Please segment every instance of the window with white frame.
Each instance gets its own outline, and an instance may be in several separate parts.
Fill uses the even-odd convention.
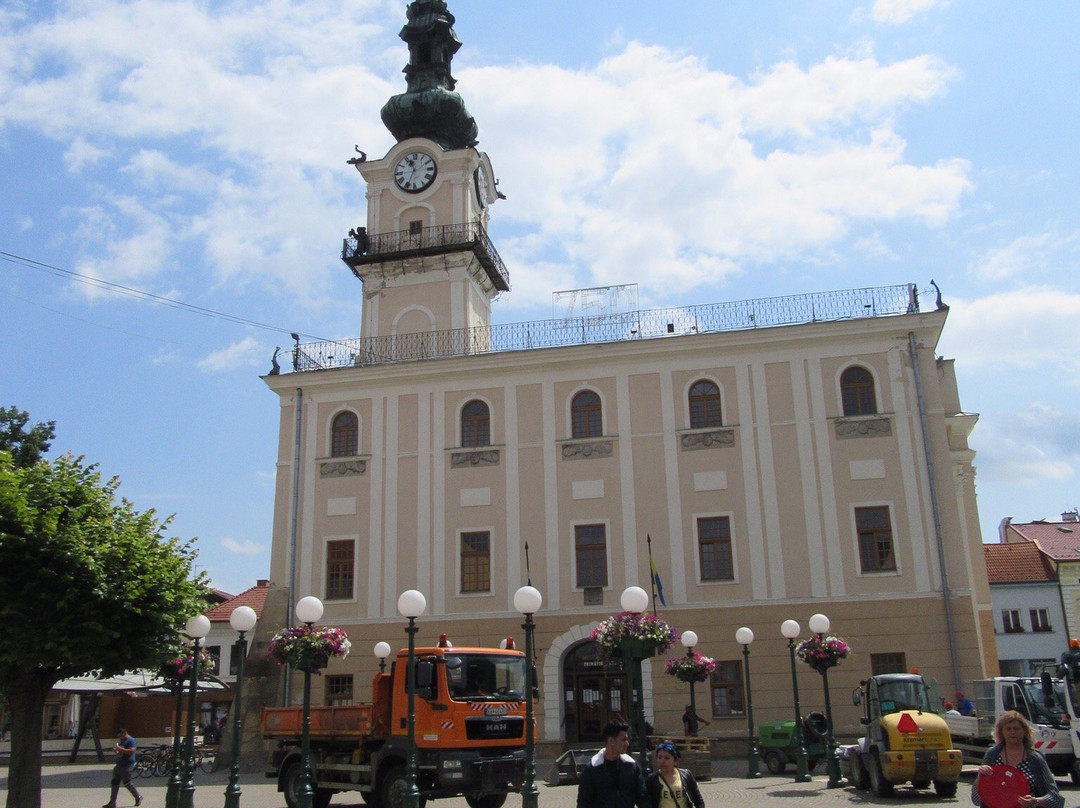
[[[1004,633],[1022,633],[1024,630],[1021,620],[1019,609],[1006,609],[1002,611],[1002,620]]]

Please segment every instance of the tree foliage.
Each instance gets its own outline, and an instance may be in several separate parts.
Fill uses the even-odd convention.
[[[27,466],[39,462],[49,449],[55,436],[55,421],[39,422],[27,431],[26,427],[30,419],[29,414],[13,407],[0,407],[0,451],[6,451],[11,453],[16,466]]]
[[[159,521],[154,511],[139,512],[129,501],[116,498],[119,480],[102,481],[98,468],[70,455],[20,466],[8,452],[0,451],[0,624],[9,627],[0,646],[0,687],[11,702],[13,731],[8,806],[40,806],[41,723],[44,698],[57,680],[98,670],[105,676],[143,667],[156,669],[177,643],[186,618],[205,610],[202,581],[191,577],[196,553],[194,543],[164,536],[168,520]]]

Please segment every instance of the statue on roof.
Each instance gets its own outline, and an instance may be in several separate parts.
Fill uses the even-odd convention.
[[[414,0],[407,8],[407,22],[399,34],[409,47],[410,59],[404,70],[407,83],[407,92],[391,97],[381,110],[381,119],[398,142],[413,137],[429,138],[449,150],[476,146],[478,130],[475,121],[468,112],[460,95],[454,91],[456,83],[451,74],[452,57],[462,45],[452,28],[456,18],[449,12],[445,0]]]

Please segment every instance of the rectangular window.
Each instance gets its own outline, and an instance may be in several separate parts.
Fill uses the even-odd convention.
[[[231,646],[229,663],[229,676],[238,676],[239,670],[240,650],[239,641]],[[251,644],[249,640],[248,647],[250,649]]]
[[[1050,623],[1047,609],[1043,608],[1030,609],[1029,616],[1033,632],[1048,632],[1053,631]]]
[[[730,525],[729,517],[702,517],[697,520],[697,526],[701,579],[705,581],[734,580]]]
[[[355,544],[354,540],[334,540],[326,543],[326,600],[336,600],[349,599],[353,598],[354,576],[354,564]]]
[[[855,508],[855,517],[861,568],[862,573],[896,570],[896,566],[889,508],[885,506]]]
[[[220,659],[221,657],[221,648],[218,644],[213,646],[204,646],[205,650],[212,660],[212,668],[209,672],[214,675],[220,675],[221,665]]]
[[[486,532],[471,532],[462,534],[460,547],[461,559],[461,593],[490,592],[490,533]]]
[[[409,234],[413,236],[417,236],[421,234],[423,229],[423,224],[422,220],[414,220],[409,222]]]
[[[575,525],[575,552],[577,580],[576,584],[578,588],[606,586],[608,582],[606,548],[606,529],[604,525]]]
[[[325,679],[325,706],[345,706],[353,703],[353,675],[327,675]]]
[[[1021,621],[1019,609],[1007,609],[1002,611],[1003,629],[1004,633],[1022,633],[1024,629]]]
[[[745,714],[743,670],[743,664],[738,661],[718,661],[717,666],[711,675],[712,713],[714,717],[724,717],[741,716]]]
[[[878,653],[870,655],[870,661],[871,675],[877,676],[878,675],[892,673],[904,673],[908,672],[905,653]]]

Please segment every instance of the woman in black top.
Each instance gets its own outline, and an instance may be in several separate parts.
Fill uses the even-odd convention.
[[[678,768],[676,764],[680,756],[679,750],[673,742],[664,740],[656,746],[657,770],[649,775],[646,781],[646,788],[652,808],[704,808],[704,802],[694,777],[689,769]]]

